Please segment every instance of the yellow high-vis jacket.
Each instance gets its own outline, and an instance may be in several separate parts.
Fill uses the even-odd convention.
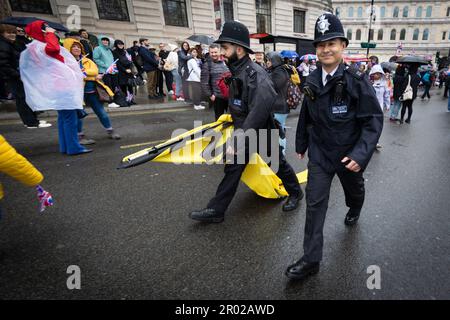
[[[19,181],[24,184],[28,186],[35,186],[41,183],[44,177],[28,160],[18,153],[16,151],[5,139],[1,134],[0,136],[0,172],[4,173]],[[3,189],[0,183],[0,199],[4,198],[3,197]]]

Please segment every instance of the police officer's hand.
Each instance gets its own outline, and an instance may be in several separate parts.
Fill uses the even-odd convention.
[[[303,154],[297,154],[298,158],[301,160],[303,160],[305,155]]]
[[[350,160],[350,161],[345,167],[349,170],[355,172],[359,172],[361,169],[358,163],[348,157],[344,157],[341,161],[343,163],[344,163]]]

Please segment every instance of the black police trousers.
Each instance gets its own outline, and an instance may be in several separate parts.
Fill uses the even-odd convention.
[[[224,169],[225,175],[218,187],[216,194],[208,203],[207,208],[215,209],[218,213],[225,213],[235,194],[238,187],[241,176],[247,164],[226,164]],[[299,196],[302,192],[296,175],[293,169],[286,160],[280,148],[279,155],[279,169],[276,174],[281,179],[286,190],[290,196]]]
[[[306,189],[306,201],[307,205],[303,247],[304,251],[303,260],[307,262],[318,262],[322,260],[323,240],[323,230],[328,204],[331,184],[335,174],[337,174],[344,190],[346,205],[350,208],[362,208],[365,194],[363,172],[358,173],[347,170],[340,172],[334,172],[330,173],[325,171],[317,164],[310,162],[308,164],[308,177]]]

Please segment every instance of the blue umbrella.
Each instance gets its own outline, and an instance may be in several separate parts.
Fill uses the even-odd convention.
[[[317,60],[317,56],[313,54],[306,54],[302,56],[301,55],[300,60],[302,60],[306,58],[308,60]]]
[[[289,50],[282,50],[280,53],[280,55],[284,58],[288,58],[290,59],[297,58],[300,56],[297,53],[297,52]]]

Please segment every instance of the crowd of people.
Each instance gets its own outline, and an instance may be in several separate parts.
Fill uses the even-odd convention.
[[[50,107],[58,111],[58,124],[60,152],[71,155],[92,152],[83,145],[95,143],[83,133],[84,103],[92,108],[110,139],[119,139],[103,106],[104,101],[130,105],[134,103],[134,91],[140,80],[147,85],[149,100],[164,96],[164,87],[180,101],[192,101],[195,110],[205,109],[201,102],[207,98],[217,120],[225,112],[230,113],[235,129],[259,131],[277,129],[280,133],[277,174],[289,196],[282,207],[283,212],[296,210],[304,196],[297,177],[286,158],[285,124],[289,111],[299,103],[295,98],[297,88],[303,95],[295,138],[295,151],[300,161],[308,151],[308,174],[306,190],[306,215],[302,257],[285,271],[290,279],[302,279],[318,272],[322,258],[323,240],[323,229],[333,177],[337,175],[343,187],[348,210],[344,222],[348,227],[357,224],[364,203],[365,191],[363,173],[379,144],[384,122],[384,112],[388,111],[391,122],[411,123],[413,101],[417,98],[419,84],[424,86],[423,99],[429,96],[429,90],[435,80],[431,71],[420,72],[418,64],[400,64],[393,69],[386,68],[374,57],[365,65],[343,63],[344,51],[349,43],[339,18],[331,13],[324,13],[316,20],[314,40],[318,60],[293,61],[285,58],[278,52],[254,52],[251,47],[248,27],[237,21],[225,22],[219,39],[206,50],[200,45],[191,48],[188,42],[183,42],[179,49],[174,45],[160,44],[158,53],[150,45],[149,39],[142,38],[127,49],[123,41],[100,36],[98,44],[84,29],[77,34],[68,34],[61,44],[53,29],[43,21],[34,21],[23,30],[34,40],[25,47],[20,47],[16,27],[0,26],[0,55],[2,76],[14,91],[22,119],[27,127],[44,127],[45,123],[38,121],[36,112]],[[224,221],[225,214],[237,190],[240,179],[250,159],[248,143],[240,146],[228,145],[226,153],[234,159],[225,164],[224,176],[215,193],[204,209],[190,212],[189,217],[197,221],[217,223]],[[41,186],[42,176],[12,150],[0,136],[0,157],[3,147],[25,164],[34,178],[23,182],[37,187],[38,193],[48,200],[49,196]],[[63,75],[59,83],[49,81],[47,86],[38,85],[48,77],[48,65],[55,66],[51,72]],[[244,154],[244,163],[239,161],[239,154]]]

